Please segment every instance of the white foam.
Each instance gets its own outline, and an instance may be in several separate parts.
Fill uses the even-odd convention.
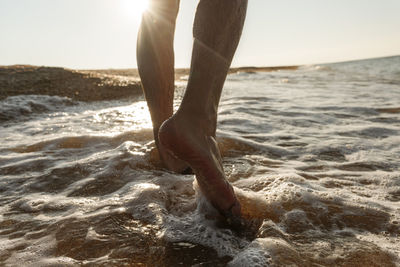
[[[45,263],[56,262],[60,261],[64,262],[68,265],[72,265],[75,261],[69,258],[64,258],[56,259],[53,257],[56,246],[55,238],[52,236],[47,236],[29,243],[25,249],[14,251],[11,255],[6,261],[6,265],[15,266],[44,266],[50,266]]]
[[[216,221],[212,219],[207,219],[206,216],[210,217],[214,217],[218,216],[218,213],[206,199],[202,194],[199,189],[195,181],[193,187],[195,189],[196,195],[197,209],[182,217],[177,217],[170,214],[166,216],[164,225],[166,225],[162,236],[169,242],[188,242],[194,244],[199,244],[214,249],[220,257],[227,256],[234,257],[240,250],[242,248],[248,244],[248,242],[239,238],[233,234],[231,230],[218,228],[215,224]]]
[[[238,254],[234,256],[233,260],[228,263],[228,266],[233,267],[263,267],[270,266],[272,262],[271,260],[271,256],[268,251],[264,247],[262,239],[257,239],[251,243],[245,248],[238,253]]]

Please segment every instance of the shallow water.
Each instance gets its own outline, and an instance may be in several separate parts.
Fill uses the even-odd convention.
[[[150,119],[144,99],[85,103],[58,97],[36,96],[12,96],[0,102],[0,265],[108,265],[187,266],[256,266],[279,265],[316,266],[400,266],[400,73],[400,56],[371,60],[303,67],[296,71],[282,71],[266,73],[241,73],[228,76],[219,110],[218,140],[224,159],[224,167],[228,178],[236,188],[246,216],[262,222],[255,237],[244,236],[218,226],[215,220],[209,218],[215,213],[196,188],[193,175],[176,175],[159,167],[153,142]],[[179,83],[176,107],[185,83]]]

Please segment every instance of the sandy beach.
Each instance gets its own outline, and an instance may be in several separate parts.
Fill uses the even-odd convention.
[[[10,66],[0,66],[0,100],[9,96],[22,95],[43,95],[68,97],[74,100],[83,101],[94,101],[111,100],[136,97],[142,94],[139,75],[137,69],[116,69],[94,70],[76,70],[64,68],[40,66],[20,65],[14,65]],[[247,72],[245,73],[266,72],[281,70],[295,70],[299,66],[282,66],[280,67],[249,67],[231,68],[229,73]],[[187,78],[190,70],[186,68],[180,68],[175,71],[176,80],[181,80]]]

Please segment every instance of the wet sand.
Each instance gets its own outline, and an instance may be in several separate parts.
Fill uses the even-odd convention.
[[[68,97],[74,100],[83,101],[94,101],[111,100],[137,96],[142,94],[140,82],[137,76],[128,76],[110,75],[92,71],[83,71],[53,67],[44,67],[20,65],[0,67],[0,100],[9,96],[22,95],[43,95]]]
[[[118,69],[96,70],[76,70],[63,68],[39,66],[21,65],[15,65],[11,66],[0,66],[0,100],[9,96],[22,95],[44,95],[69,97],[74,100],[83,101],[94,101],[111,100],[134,97],[141,95],[142,93],[139,75],[137,69]],[[247,72],[247,73],[260,72],[265,72],[281,70],[292,70],[297,69],[297,66],[285,66],[281,67],[243,67],[230,69],[230,73]],[[176,69],[175,75],[177,80],[185,79],[189,73],[189,69],[185,68]]]

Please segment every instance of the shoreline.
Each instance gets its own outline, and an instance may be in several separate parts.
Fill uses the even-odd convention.
[[[250,73],[263,72],[270,72],[282,70],[296,70],[301,66],[292,65],[294,66],[281,66],[263,67],[247,66],[230,68],[227,75],[242,72]],[[140,80],[138,70],[136,67],[131,69],[104,69],[82,70],[78,71],[89,73],[98,73],[108,75],[113,75],[129,77],[134,77]],[[190,68],[175,68],[175,80],[182,80],[186,76],[188,76],[190,72]]]
[[[137,69],[112,69],[90,70],[79,70],[56,67],[25,65],[12,65],[8,66],[0,66],[0,101],[10,96],[25,95],[44,95],[68,97],[74,100],[90,102],[91,101],[113,100],[140,96],[142,92],[139,74]],[[230,68],[229,74],[244,72],[250,73],[263,72],[269,72],[283,70],[297,70],[299,66],[263,67],[248,67]],[[181,80],[189,75],[190,68],[178,68],[174,71],[176,80]]]

